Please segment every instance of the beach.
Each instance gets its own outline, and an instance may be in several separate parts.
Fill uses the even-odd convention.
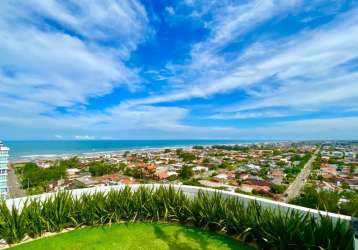
[[[190,148],[196,145],[205,146],[210,146],[220,144],[230,145],[239,144],[249,144],[263,141],[226,140],[140,140],[136,141],[116,140],[89,140],[85,141],[8,141],[6,142],[10,149],[10,159],[12,163],[24,162],[34,160],[47,160],[45,159],[53,160],[77,156],[80,157],[94,157],[109,154],[122,154],[126,151],[136,152],[151,151],[156,151],[165,149]]]

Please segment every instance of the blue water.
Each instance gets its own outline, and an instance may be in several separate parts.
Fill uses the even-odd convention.
[[[231,140],[76,140],[67,141],[63,140],[58,140],[54,141],[3,141],[10,149],[10,159],[18,159],[50,156],[70,154],[78,154],[100,152],[124,150],[158,148],[187,146],[198,145],[227,144],[251,143],[255,141]]]

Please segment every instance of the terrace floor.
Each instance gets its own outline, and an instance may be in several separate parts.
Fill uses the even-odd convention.
[[[206,250],[252,250],[253,248],[233,239],[220,235],[215,234],[192,228],[176,225],[153,223],[139,223],[137,224],[119,224],[88,228],[81,229],[36,240],[10,248],[13,250],[37,250],[41,249],[52,250],[66,250],[70,249],[81,250],[105,250],[117,249],[122,250],[197,250],[201,249]]]

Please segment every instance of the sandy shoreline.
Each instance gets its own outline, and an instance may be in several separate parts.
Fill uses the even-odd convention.
[[[20,163],[32,161],[37,160],[54,160],[72,157],[97,157],[102,156],[108,154],[122,154],[127,151],[129,151],[132,153],[140,153],[145,151],[150,152],[163,151],[161,150],[169,149],[173,150],[181,148],[184,149],[190,149],[194,146],[210,147],[214,145],[226,145],[230,146],[237,145],[264,144],[287,142],[285,141],[254,141],[250,142],[230,143],[199,144],[183,145],[168,146],[154,147],[146,147],[132,148],[113,150],[100,151],[84,152],[73,153],[53,154],[45,154],[27,155],[14,157],[10,157],[9,161],[12,163]]]
[[[115,150],[101,151],[91,152],[75,153],[53,154],[43,154],[23,156],[18,157],[14,158],[10,158],[10,163],[20,163],[37,160],[55,160],[72,157],[97,157],[102,156],[108,154],[122,154],[127,151],[134,153],[140,153],[145,151],[150,152],[163,151],[161,150],[169,149],[173,150],[181,148],[184,149],[190,149],[194,146],[199,146],[210,147],[214,145],[243,145],[252,144],[256,142],[248,142],[246,143],[234,143],[222,144],[224,143],[218,144],[193,145],[173,146],[162,147],[140,148],[127,149]]]

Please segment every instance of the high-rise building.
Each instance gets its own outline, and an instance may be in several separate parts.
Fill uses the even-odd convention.
[[[0,140],[0,197],[5,198],[6,200],[8,193],[7,181],[8,167],[8,162],[9,152],[9,148],[4,146],[4,145]]]

